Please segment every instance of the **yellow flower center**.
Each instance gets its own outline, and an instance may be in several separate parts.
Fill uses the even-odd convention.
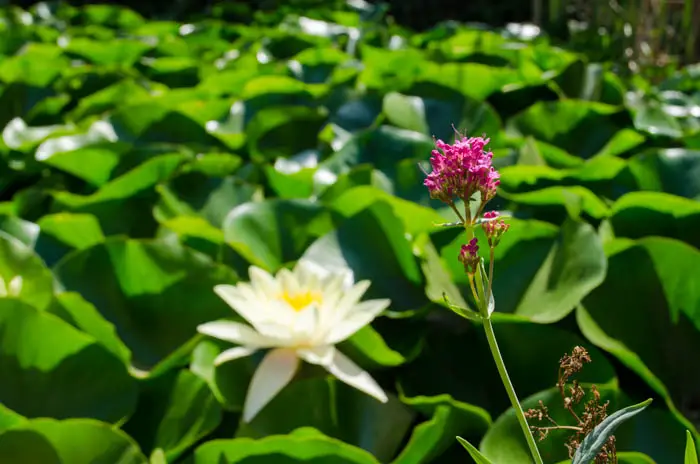
[[[322,303],[322,293],[318,291],[312,291],[308,290],[297,293],[291,293],[285,290],[280,297],[289,304],[295,311],[299,311],[313,303]]]

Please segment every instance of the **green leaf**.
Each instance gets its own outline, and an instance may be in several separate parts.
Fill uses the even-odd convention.
[[[274,199],[262,202],[246,203],[234,208],[227,216],[222,227],[225,241],[251,263],[262,267],[270,271],[275,271],[288,262],[298,259],[313,240],[333,229],[332,217],[324,207],[314,202],[303,200]]]
[[[412,253],[410,244],[405,236],[405,231],[388,203],[380,201],[365,209],[343,222],[337,230],[332,231],[315,241],[304,253],[303,258],[313,261],[328,269],[350,269],[353,273],[356,281],[367,279],[373,282],[366,295],[367,298],[391,298],[391,311],[413,310],[425,303],[425,297],[419,287],[423,283],[418,265]]]
[[[23,423],[27,421],[27,419],[13,411],[1,404],[0,405],[0,434],[5,430]]]
[[[550,323],[561,319],[571,312],[582,299],[602,282],[605,276],[607,265],[600,240],[592,227],[586,223],[567,220],[562,226],[559,237],[545,258],[519,303],[515,313],[526,316],[537,322]],[[499,279],[497,274],[493,280]]]
[[[105,423],[87,419],[72,419],[60,421],[49,419],[36,419],[16,426],[0,434],[0,455],[9,462],[52,464],[73,464],[88,462],[95,464],[147,464],[147,461],[134,441],[123,432]]]
[[[420,83],[413,86],[410,90],[411,95],[406,95],[394,92],[386,95],[383,101],[383,111],[390,123],[398,127],[431,136],[451,142],[455,135],[453,126],[462,131],[466,131],[469,136],[480,136],[486,133],[496,144],[501,130],[501,123],[500,118],[496,112],[488,103],[468,98],[453,89],[432,83]]]
[[[649,399],[644,402],[621,409],[610,415],[593,429],[585,438],[576,452],[571,464],[589,464],[597,455],[608,439],[623,422],[630,419],[637,414],[643,411],[653,400]]]
[[[457,439],[462,446],[466,449],[474,461],[478,464],[492,464],[492,462],[481,453],[478,449],[462,438],[458,436]]]
[[[80,294],[72,292],[64,292],[57,295],[46,311],[57,316],[77,329],[93,337],[109,351],[123,361],[126,366],[130,365],[131,357],[131,352],[118,337],[114,326],[102,317],[95,307],[83,298]]]
[[[448,394],[431,397],[414,397],[410,398],[401,396],[401,400],[424,415],[429,416],[430,419],[417,425],[414,429],[407,444],[392,464],[404,464],[430,462],[435,459],[439,459],[442,453],[453,445],[455,434],[482,435],[491,424],[491,419],[487,412],[476,406],[455,401]]]
[[[383,100],[383,111],[393,124],[401,128],[423,133],[429,135],[430,129],[427,122],[425,112],[425,103],[420,97],[403,95],[396,92],[386,94]]]
[[[618,451],[617,454],[618,464],[657,464],[652,458],[645,454],[637,452],[632,452]],[[571,464],[571,459],[566,459],[556,464]]]
[[[510,404],[490,352],[481,324],[458,318],[443,309],[438,309],[420,324],[427,333],[420,354],[399,372],[398,383],[403,396],[409,397],[449,395],[457,401],[480,407],[494,415],[501,414]],[[594,362],[579,375],[580,382],[593,382],[598,385],[616,382],[615,371],[602,352],[586,344],[583,338],[570,331],[548,325],[533,323],[523,318],[495,311],[491,318],[502,355],[515,389],[522,398],[550,387],[561,356],[568,352],[576,345],[586,346]],[[536,365],[529,363],[528,359],[539,359]],[[525,453],[529,455],[527,445],[523,442]],[[523,435],[516,423],[517,435]],[[451,372],[450,376],[443,376],[443,372]]]
[[[684,442],[682,435],[684,426],[666,410],[650,408],[627,425],[616,432],[616,448],[620,450],[631,449],[647,455],[654,462],[678,461],[682,459]],[[530,452],[513,409],[511,407],[497,419],[481,442],[480,450],[494,462],[531,462]],[[523,409],[538,408],[540,399],[544,404],[555,422],[561,425],[575,424],[576,420],[572,416],[564,407],[559,389],[555,387],[539,392],[529,397],[520,395]],[[569,430],[551,430],[545,440],[537,442],[540,453],[545,462],[557,462],[568,459],[568,452],[563,442],[573,433]],[[608,408],[609,413],[637,402],[631,400],[612,383],[603,384],[595,382],[603,403],[610,401]],[[591,398],[590,383],[582,378],[587,369],[594,369],[596,364],[604,359],[598,353],[577,377],[585,391],[589,392],[583,402]],[[550,426],[550,421],[539,422],[535,419],[529,419],[529,425]],[[553,379],[556,374],[558,363],[550,363]],[[650,459],[645,459],[640,463],[648,464]],[[580,411],[580,405],[574,409]],[[641,461],[631,460],[636,463]]]
[[[77,55],[91,62],[96,65],[106,66],[113,65],[121,65],[127,67],[132,66],[145,52],[151,48],[147,43],[131,39],[115,39],[107,41],[97,41],[79,37],[73,38],[67,44],[66,49],[69,53]]]
[[[213,263],[206,257],[174,243],[167,243],[114,238],[90,248],[70,254],[56,266],[55,273],[66,290],[79,292],[86,300],[93,304],[104,318],[115,326],[119,336],[133,353],[132,366],[140,370],[149,370],[196,335],[196,325],[232,315],[230,308],[213,293],[213,286],[224,283],[235,283],[237,277],[230,269]]]
[[[274,159],[280,157],[289,157],[305,150],[315,148],[318,134],[325,122],[327,114],[320,110],[304,106],[282,106],[259,110],[248,124],[246,131],[248,147],[252,155],[264,160]]]
[[[179,154],[171,154],[154,157],[135,168],[106,184],[95,193],[85,196],[76,195],[68,192],[56,192],[55,200],[66,208],[75,209],[83,209],[96,204],[127,199],[151,187],[157,183],[168,178],[178,167],[183,160],[183,156]]]
[[[444,217],[434,210],[397,197],[372,186],[358,186],[345,191],[333,200],[332,207],[346,217],[350,217],[378,202],[382,202],[391,206],[393,212],[403,224],[407,232],[412,235],[436,229],[438,224],[446,222],[449,218]]]
[[[636,239],[648,236],[660,236],[679,239],[700,249],[700,237],[693,232],[700,227],[700,202],[660,192],[630,192],[619,198],[612,206],[610,221],[616,236]]]
[[[550,143],[582,158],[590,158],[601,151],[620,128],[611,116],[619,111],[617,107],[594,102],[570,100],[563,100],[554,102],[539,102],[509,120],[506,128],[514,134],[523,135],[532,135],[537,139]]]
[[[693,150],[677,148],[650,150],[640,153],[631,158],[629,162],[629,169],[638,182],[638,189],[660,191],[696,200],[700,199],[700,179],[697,174],[700,170],[700,150]]]
[[[700,388],[700,376],[687,372],[687,366],[673,353],[700,350],[700,301],[694,279],[687,278],[700,272],[700,251],[679,241],[656,236],[638,240],[616,239],[605,245],[608,259],[608,271],[604,282],[586,297],[577,312],[578,324],[582,331],[593,343],[610,352],[636,373],[665,400],[670,409],[676,413],[674,403],[680,404],[686,396]],[[636,330],[629,331],[629,321],[634,321]],[[653,345],[648,344],[649,336],[656,340]]]
[[[492,291],[498,304],[498,312],[514,313],[540,323],[548,323],[558,321],[570,313],[583,298],[603,280],[607,266],[601,242],[595,230],[587,223],[567,219],[559,230],[548,224],[536,221],[522,221],[511,217],[509,231],[505,234],[495,252],[495,265]],[[444,231],[432,234],[434,243],[441,245],[440,252],[443,261],[451,272],[453,280],[460,286],[463,295],[471,295],[462,265],[457,260],[460,247],[465,241],[459,231]],[[487,242],[480,227],[475,233],[480,243]]]
[[[3,341],[0,354],[5,361],[0,366],[0,375],[4,380],[0,386],[0,401],[7,407],[26,417],[53,417],[58,418],[89,417],[111,422],[119,422],[133,411],[136,399],[136,386],[122,361],[94,338],[80,331],[53,315],[41,312],[19,301],[6,299],[0,301],[0,331]]]
[[[49,265],[54,265],[66,254],[72,250],[88,248],[105,240],[98,220],[91,214],[57,213],[44,215],[38,222],[41,231],[35,247],[37,252]]]
[[[406,358],[400,353],[392,349],[382,337],[380,333],[368,325],[362,328],[345,341],[339,344],[340,349],[354,359],[358,364],[366,369],[370,369],[380,367],[395,367],[406,363]]]
[[[147,379],[142,386],[139,401],[136,412],[124,426],[124,430],[136,439],[144,451],[161,449],[168,461],[175,461],[183,452],[213,431],[220,424],[222,416],[221,408],[204,380],[187,370],[169,372],[154,379]]]
[[[262,464],[272,456],[280,463],[329,462],[341,464],[376,464],[380,463],[371,454],[341,441],[326,436],[318,432],[305,434],[302,430],[298,430],[288,435],[271,436],[255,440],[247,438],[242,438],[223,440],[212,440],[198,447],[194,455],[193,464],[207,464],[217,462],[235,462],[243,464]]]
[[[594,219],[599,220],[608,216],[609,210],[606,204],[590,190],[580,186],[565,187],[561,186],[554,186],[538,190],[523,193],[511,194],[504,192],[499,192],[500,196],[518,205],[517,212],[529,213],[528,216],[542,220],[547,220],[556,224],[563,222],[567,215],[573,219],[579,219],[583,213]]]
[[[402,443],[404,436],[410,429],[414,416],[413,412],[391,395],[388,403],[381,403],[370,396],[332,378],[325,379],[327,373],[322,370],[322,378],[313,378],[294,381],[288,385],[249,423],[242,423],[237,430],[236,437],[262,438],[266,436],[290,432],[302,426],[312,426],[323,433],[370,452],[383,462],[393,458]]]
[[[11,208],[7,215],[0,215],[0,231],[1,231],[10,236],[17,239],[29,248],[35,248],[38,238],[40,230],[39,225],[32,222],[26,221],[18,217],[14,216],[14,208]]]
[[[698,456],[696,450],[695,444],[695,440],[693,436],[689,430],[686,430],[686,443],[684,464],[698,464]]]
[[[36,253],[29,247],[16,238],[10,236],[4,232],[0,232],[0,276],[4,281],[6,288],[14,278],[21,278],[21,286],[18,293],[15,297],[41,310],[47,306],[52,298],[54,281],[53,276]]]

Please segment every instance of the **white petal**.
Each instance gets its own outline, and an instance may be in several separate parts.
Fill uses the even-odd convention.
[[[248,356],[252,354],[258,350],[254,348],[242,347],[233,347],[235,348],[228,349],[222,352],[216,357],[214,361],[214,365],[217,366],[226,362]]]
[[[264,304],[257,300],[252,300],[244,295],[245,289],[242,293],[241,289],[246,287],[242,284],[238,286],[226,285],[216,285],[214,288],[215,293],[225,301],[228,305],[257,329],[257,323],[268,318],[268,312]]]
[[[18,296],[21,291],[23,283],[23,277],[18,275],[11,279],[7,291],[10,296]]]
[[[277,346],[279,345],[279,340],[271,337],[267,337],[257,332],[252,328],[244,324],[232,321],[220,320],[222,321],[215,321],[202,324],[197,327],[198,332],[223,340],[242,345],[259,348]]]
[[[249,422],[257,415],[259,411],[271,401],[292,379],[299,365],[299,360],[294,351],[287,349],[276,349],[269,352],[262,361],[255,372],[249,387],[243,410],[243,422]]]
[[[293,335],[295,339],[301,342],[310,342],[312,336],[318,333],[317,329],[319,321],[319,308],[315,305],[311,305],[297,313],[297,316],[293,324],[292,329]]]
[[[345,292],[335,307],[336,321],[343,318],[359,301],[370,286],[370,281],[366,280],[359,282]]]
[[[264,296],[267,301],[272,298],[280,292],[279,284],[271,274],[260,268],[252,265],[249,270],[251,285],[255,291],[259,296]]]
[[[320,345],[318,346],[297,350],[297,354],[306,361],[312,364],[324,366],[331,364],[335,351],[335,347],[332,345]]]
[[[372,378],[369,374],[332,346],[325,347],[317,347],[312,350],[299,350],[298,354],[308,362],[322,366],[330,373],[341,381],[385,403],[388,399],[385,393],[382,389]],[[323,350],[330,350],[330,353]]]
[[[295,294],[300,293],[302,289],[300,288],[299,283],[295,274],[291,271],[283,267],[277,274],[277,279],[281,285],[281,290],[290,294]]]
[[[344,340],[352,335],[360,329],[371,322],[385,309],[390,305],[390,300],[386,299],[378,299],[376,300],[368,300],[355,305],[347,316],[342,320],[338,322],[336,326],[332,329],[326,341],[330,344],[334,344]]]

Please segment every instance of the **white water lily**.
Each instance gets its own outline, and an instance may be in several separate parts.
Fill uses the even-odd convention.
[[[198,332],[240,345],[222,352],[214,361],[216,365],[249,355],[261,349],[272,348],[265,356],[253,376],[249,386],[243,410],[243,421],[248,422],[290,382],[298,368],[300,359],[323,367],[338,379],[372,396],[382,402],[387,402],[387,396],[371,376],[333,346],[346,339],[370,322],[391,303],[388,299],[359,301],[369,287],[370,281],[361,281],[353,285],[350,275],[342,273],[330,274],[309,261],[298,261],[293,271],[282,269],[274,276],[255,266],[250,267],[250,283],[240,283],[236,285],[217,285],[213,290],[250,324],[227,321],[214,321],[198,326]]]

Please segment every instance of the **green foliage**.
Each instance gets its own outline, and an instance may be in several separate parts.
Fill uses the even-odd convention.
[[[495,251],[493,326],[512,381],[526,409],[553,397],[558,359],[577,345],[586,346],[594,361],[580,376],[582,384],[596,384],[613,413],[654,394],[658,401],[616,431],[620,463],[694,462],[700,372],[687,362],[700,352],[700,128],[696,66],[683,69],[658,85],[618,78],[611,65],[554,45],[550,38],[454,23],[412,35],[381,20],[383,9],[359,2],[331,7],[309,2],[266,13],[214,14],[187,22],[149,21],[130,10],[112,5],[39,4],[27,11],[11,6],[0,9],[0,275],[8,291],[0,300],[0,461],[18,463],[320,463],[415,464],[465,462],[527,462],[529,453],[494,366],[480,322],[455,316],[476,310],[458,253],[464,241],[459,229],[439,225],[455,221],[453,211],[432,199],[422,184],[434,137],[452,141],[452,124],[471,135],[487,134],[502,181],[492,207],[511,213],[510,228]],[[372,280],[366,298],[391,298],[390,309],[337,347],[379,382],[390,398],[384,405],[308,365],[249,423],[240,422],[242,406],[259,354],[214,366],[225,345],[197,334],[198,324],[236,315],[213,291],[214,285],[246,280],[250,264],[275,272],[304,257],[328,269],[350,268],[356,280]],[[553,435],[539,446],[546,463],[567,458],[563,436]]]

